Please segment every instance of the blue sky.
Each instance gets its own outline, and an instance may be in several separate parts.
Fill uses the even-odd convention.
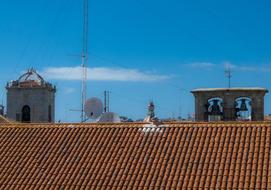
[[[233,85],[238,87],[259,86],[271,89],[270,77],[271,71],[271,24],[270,1],[223,0],[219,1],[211,0],[200,1],[182,0],[117,0],[113,1],[103,0],[89,0],[89,66],[88,97],[97,96],[101,98],[104,90],[111,90],[111,110],[134,119],[143,118],[146,114],[146,105],[151,98],[157,106],[156,112],[159,117],[168,117],[181,115],[184,117],[194,112],[194,102],[190,90],[201,87],[224,87],[228,84],[224,74],[224,65],[232,65],[234,74],[232,81]],[[82,0],[39,0],[15,1],[1,0],[0,5],[0,41],[1,81],[0,85],[3,99],[5,99],[5,86],[7,81],[17,78],[22,72],[30,67],[34,67],[48,80],[57,85],[58,90],[56,101],[57,120],[68,121],[79,121],[80,114],[68,110],[80,108],[80,76],[78,75],[79,57],[82,48]],[[271,97],[267,94],[266,101],[266,114],[271,113]]]

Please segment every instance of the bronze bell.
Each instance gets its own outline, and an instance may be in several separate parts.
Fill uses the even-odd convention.
[[[242,99],[241,102],[240,111],[248,111],[247,104],[246,103],[246,99]]]
[[[214,100],[213,103],[213,105],[211,107],[211,115],[220,115],[221,113],[220,107],[218,103],[220,102],[218,100]]]

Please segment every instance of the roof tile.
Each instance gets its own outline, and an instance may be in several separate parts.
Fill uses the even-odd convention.
[[[143,123],[119,124],[16,124],[2,124],[0,128],[0,189],[19,189],[23,187],[27,189],[102,189],[106,188],[111,189],[229,189],[271,189],[271,180],[270,176],[271,170],[271,123],[264,122],[252,123],[237,123],[180,123],[168,124],[164,127],[146,130]]]

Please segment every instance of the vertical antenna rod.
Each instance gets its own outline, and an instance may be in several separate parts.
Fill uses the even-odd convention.
[[[107,111],[107,91],[104,91],[104,113],[108,112]]]
[[[110,112],[110,91],[108,91],[107,96],[107,111]]]
[[[179,107],[179,120],[182,120],[182,92],[185,90],[181,88],[180,91],[179,104],[180,104]]]
[[[109,110],[109,106],[110,102],[109,103],[110,99],[110,91],[104,91],[104,113],[111,111]]]
[[[82,86],[81,103],[81,122],[84,122],[85,120],[84,109],[84,105],[86,101],[87,94],[87,75],[88,57],[88,0],[82,0],[84,1],[83,10],[83,45],[81,59],[82,57],[82,65],[81,63],[82,69]]]
[[[228,65],[225,69],[225,74],[228,79],[228,88],[231,88],[231,79],[233,75],[232,74],[232,70],[230,66]]]

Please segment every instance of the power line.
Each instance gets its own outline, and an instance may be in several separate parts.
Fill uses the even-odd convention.
[[[43,22],[39,22],[35,27],[35,30],[33,30],[25,44],[19,56],[18,55],[18,59],[15,63],[15,64],[12,69],[12,73],[17,73],[20,68],[22,61],[27,53],[32,42],[34,37],[34,35],[38,29],[39,28],[41,27],[41,23]],[[41,6],[42,8],[38,15],[35,17],[39,19],[37,20],[41,20],[44,16],[44,14],[43,14],[46,9],[47,7],[48,9],[48,3],[46,3],[47,1],[45,0]]]

